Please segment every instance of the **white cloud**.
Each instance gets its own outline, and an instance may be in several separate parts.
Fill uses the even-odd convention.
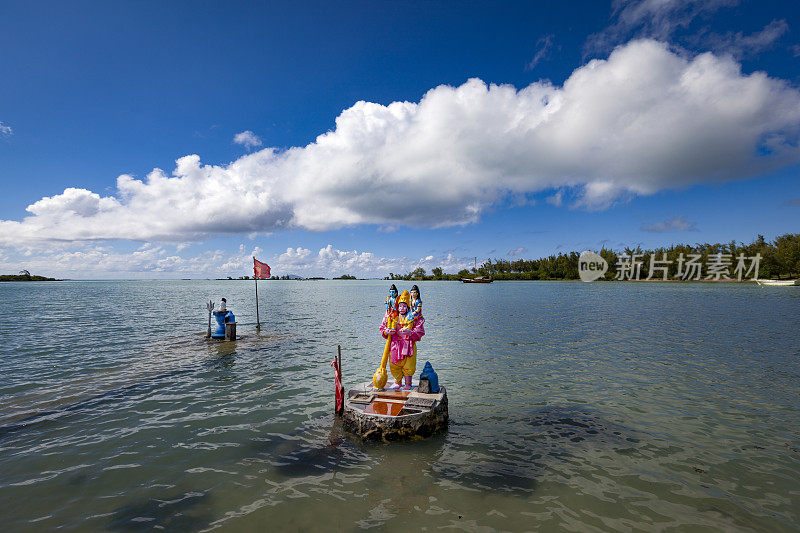
[[[508,85],[488,85],[475,78],[458,87],[440,86],[429,91],[419,102],[357,103],[336,118],[336,127],[305,147],[261,149],[224,166],[202,164],[196,154],[180,158],[171,176],[156,168],[143,180],[124,174],[117,179],[117,192],[109,197],[74,187],[28,206],[29,216],[21,221],[0,221],[0,246],[33,245],[38,242],[118,239],[189,242],[215,234],[266,232],[288,227],[322,231],[351,225],[438,227],[474,223],[488,207],[505,204],[522,195],[570,189],[574,207],[602,210],[620,199],[698,184],[742,179],[799,161],[800,93],[785,82],[758,72],[744,76],[735,60],[707,53],[691,58],[672,53],[664,43],[642,39],[617,48],[607,60],[594,60],[575,70],[560,88],[542,80],[520,90]]]
[[[296,274],[305,277],[319,275],[327,277],[333,277],[345,274],[361,277],[387,277],[390,273],[405,274],[421,266],[428,272],[437,267],[441,267],[446,272],[455,273],[471,264],[471,258],[457,257],[450,253],[435,256],[431,255],[421,258],[405,257],[383,257],[370,252],[360,252],[356,250],[338,250],[330,244],[316,252],[301,247],[289,248],[283,253],[270,259],[274,275]]]
[[[652,38],[664,41],[670,40],[677,30],[686,30],[697,17],[705,17],[724,7],[732,7],[738,5],[741,0],[615,0],[613,4],[612,23],[601,31],[588,37],[585,47],[586,51],[591,54],[606,52],[619,44],[633,37],[640,38]]]
[[[717,52],[729,54],[738,59],[757,54],[769,48],[783,35],[790,30],[786,20],[773,20],[760,31],[745,36],[740,32],[729,32],[725,34],[710,34],[703,39],[704,43]]]
[[[683,214],[666,220],[665,221],[642,225],[641,229],[647,232],[662,233],[669,232],[692,231],[696,230],[696,224],[687,220],[687,219]]]
[[[13,132],[12,128],[6,125],[2,122],[0,122],[0,135],[5,136],[9,136],[13,134]]]
[[[546,197],[546,202],[556,207],[560,207],[563,202],[563,190],[559,190],[551,196]]]
[[[548,58],[551,48],[552,50],[554,36],[553,34],[549,34],[537,40],[537,51],[531,61],[526,65],[525,70],[532,70],[543,60]]]
[[[611,23],[601,31],[588,37],[584,49],[587,54],[606,53],[621,43],[634,38],[649,38],[670,42],[678,49],[682,44],[692,49],[710,50],[722,54],[729,54],[738,60],[755,55],[769,48],[790,29],[786,20],[773,20],[759,31],[745,36],[741,31],[735,32],[730,31],[721,34],[711,32],[708,25],[692,23],[703,21],[722,8],[737,6],[741,0],[616,0],[613,4]]]
[[[102,211],[106,212],[111,211],[120,206],[116,199],[107,197],[102,198],[97,194],[85,189],[67,188],[62,194],[51,197],[45,197],[25,209],[34,215],[42,217],[57,217],[67,215],[82,218],[89,218],[93,217]]]
[[[252,132],[253,131],[246,130],[235,135],[233,141],[235,143],[244,146],[249,150],[260,146],[263,144],[261,138]]]
[[[513,249],[508,251],[507,255],[510,256],[521,256],[523,253],[527,252],[527,248],[523,247],[517,247],[519,248]]]
[[[172,253],[162,246],[146,243],[131,252],[122,253],[101,245],[86,245],[71,250],[55,249],[46,255],[29,250],[10,253],[0,250],[0,271],[13,273],[25,268],[35,274],[61,278],[83,279],[156,277],[165,278],[209,278],[252,275],[252,256],[267,262],[276,276],[294,274],[305,277],[316,276],[333,277],[344,274],[366,277],[385,277],[390,273],[405,274],[421,266],[429,272],[437,266],[454,273],[471,265],[472,258],[457,257],[450,253],[419,258],[407,257],[383,257],[370,252],[354,250],[339,250],[329,244],[315,253],[301,246],[289,248],[283,253],[268,257],[260,247],[247,248],[243,243],[233,252],[218,249],[206,251],[187,258],[176,252]]]
[[[216,269],[219,272],[227,273],[225,275],[237,277],[243,275],[251,275],[247,272],[252,272],[253,264],[252,257],[263,257],[263,249],[257,245],[251,249],[246,248],[244,244],[240,244],[238,252],[226,258]],[[240,271],[242,274],[235,274]]]

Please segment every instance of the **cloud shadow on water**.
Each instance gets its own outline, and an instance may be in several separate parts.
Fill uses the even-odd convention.
[[[321,435],[317,429],[300,429],[291,435],[283,436],[273,435],[266,439],[261,439],[251,442],[256,455],[269,461],[276,473],[285,478],[316,476],[327,473],[351,468],[365,460],[358,445],[350,437],[344,434],[337,421],[327,435]]]
[[[111,519],[106,525],[106,529],[114,531],[140,531],[158,529],[170,531],[197,531],[202,529],[212,522],[213,517],[202,509],[207,509],[210,497],[208,493],[202,492],[187,492],[169,497],[161,498],[147,498],[119,508],[114,511]]]
[[[147,394],[167,380],[192,371],[191,369],[179,369],[161,374],[143,381],[123,386],[97,394],[88,398],[79,400],[54,409],[30,414],[9,424],[0,426],[0,441],[9,435],[20,431],[29,429],[35,424],[54,423],[64,423],[60,418],[71,413],[91,409],[95,409],[134,398],[141,395]]]
[[[615,450],[619,453],[634,452],[641,439],[630,430],[583,409],[569,406],[550,406],[532,412],[522,420],[503,420],[503,426],[510,429],[489,430],[494,434],[494,439],[485,439],[485,445],[475,448],[475,436],[464,437],[465,446],[461,446],[457,433],[472,433],[478,425],[471,422],[461,423],[451,421],[454,439],[433,467],[436,476],[472,490],[491,491],[525,497],[536,491],[538,485],[553,467],[572,458],[584,456],[591,449],[602,449]],[[456,461],[452,457],[466,457],[472,459]]]

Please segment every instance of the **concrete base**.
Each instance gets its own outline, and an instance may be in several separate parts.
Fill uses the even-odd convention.
[[[369,404],[352,400],[371,395],[379,395],[383,392],[373,390],[371,382],[367,382],[349,392],[344,408],[343,423],[345,430],[358,435],[365,440],[393,441],[428,437],[447,426],[449,418],[447,394],[445,388],[441,387],[440,393],[435,395],[422,395],[414,389],[408,396],[409,405],[417,398],[423,397],[433,404],[429,407],[420,407],[416,405],[402,408],[396,415],[369,413]]]
[[[224,340],[229,341],[236,340],[236,323],[225,323],[225,333]]]

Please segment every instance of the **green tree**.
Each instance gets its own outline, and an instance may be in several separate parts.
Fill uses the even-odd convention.
[[[785,273],[791,277],[796,276],[800,271],[800,234],[785,234],[776,238],[775,243],[775,259],[779,267],[780,273]]]
[[[419,267],[414,270],[407,275],[408,279],[422,279],[425,275],[426,272],[424,268],[420,267]]]

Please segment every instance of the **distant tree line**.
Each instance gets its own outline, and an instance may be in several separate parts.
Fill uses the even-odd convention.
[[[631,261],[634,257],[641,265],[641,280],[648,276],[651,261],[666,268],[668,279],[680,279],[678,270],[690,256],[700,256],[694,260],[705,266],[716,260],[717,254],[723,254],[723,258],[731,263],[729,276],[736,278],[733,273],[738,257],[743,256],[747,259],[747,266],[751,266],[751,259],[759,254],[758,277],[763,279],[770,278],[774,279],[800,277],[800,234],[783,234],[772,241],[767,241],[762,234],[750,244],[740,242],[681,244],[649,250],[626,248],[618,252],[607,248],[601,249],[598,253],[610,266],[602,279],[611,280],[616,278],[622,261]],[[463,277],[480,276],[490,276],[496,280],[579,280],[578,267],[580,252],[572,251],[542,258],[510,260],[502,259],[490,259],[475,268],[462,270],[455,274],[444,273],[441,267],[432,268],[430,276],[421,266],[404,275],[391,273],[387,279],[398,280],[458,280]],[[654,278],[661,279],[663,274],[659,272]],[[752,279],[753,271],[744,278]],[[682,253],[683,261],[679,261]]]
[[[22,270],[19,274],[15,275],[0,275],[0,282],[7,281],[58,281],[58,279],[35,275],[31,275],[28,270]]]

